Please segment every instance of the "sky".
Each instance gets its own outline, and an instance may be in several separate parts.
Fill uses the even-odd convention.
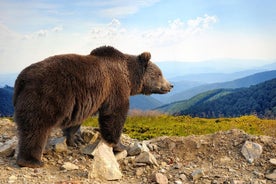
[[[29,65],[52,55],[71,53],[76,53],[86,55],[94,48],[104,45],[111,45],[125,53],[137,55],[145,51],[150,51],[154,62],[171,61],[192,62],[225,59],[253,60],[259,62],[276,62],[276,0],[130,0],[108,0],[104,1],[92,0],[0,0],[0,74],[18,72]]]

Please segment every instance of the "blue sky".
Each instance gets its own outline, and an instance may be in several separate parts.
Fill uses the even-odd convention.
[[[154,61],[198,61],[224,59],[251,59],[266,62],[275,61],[276,57],[276,1],[272,0],[146,0],[111,0],[107,1],[87,0],[16,0],[0,0],[0,73],[9,73],[21,70],[28,65],[51,55],[69,53],[88,54],[93,48],[103,45],[111,45],[126,53],[138,54],[144,51],[150,51]]]

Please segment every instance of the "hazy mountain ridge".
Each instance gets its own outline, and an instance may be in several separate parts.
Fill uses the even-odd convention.
[[[222,88],[232,88],[230,89],[245,87],[249,87],[250,85],[254,85],[271,79],[276,78],[276,70],[271,70],[273,71],[267,71],[258,73],[245,77],[231,81],[220,83],[206,84],[194,87],[184,91],[180,92],[177,93],[167,98],[167,102],[171,102],[183,100],[188,99],[200,93],[210,90]]]
[[[162,105],[162,103],[154,98],[150,96],[138,95],[134,96],[131,96],[130,99],[130,109],[136,109],[149,110],[157,107]]]

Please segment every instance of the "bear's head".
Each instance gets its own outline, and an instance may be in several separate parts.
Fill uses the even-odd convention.
[[[173,85],[168,82],[163,76],[162,72],[158,66],[152,62],[150,61],[151,57],[151,54],[148,52],[144,52],[138,56],[139,61],[142,63],[145,68],[143,78],[142,85],[142,89],[141,93],[144,94],[148,95],[151,94],[164,94],[170,92],[170,91],[173,87]]]

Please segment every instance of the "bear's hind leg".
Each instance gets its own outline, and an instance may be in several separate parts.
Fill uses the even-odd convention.
[[[20,127],[18,128],[19,132],[19,152],[17,157],[17,161],[16,161],[19,166],[35,168],[42,167],[44,164],[41,160],[44,148],[47,141],[50,130],[48,129],[44,129],[40,127],[35,128],[37,129],[32,129],[32,127]]]
[[[71,147],[82,144],[84,143],[84,141],[81,136],[80,126],[82,125],[75,125],[77,126],[73,126],[68,128],[63,129],[63,135],[66,136],[66,144],[69,146],[73,146]]]

